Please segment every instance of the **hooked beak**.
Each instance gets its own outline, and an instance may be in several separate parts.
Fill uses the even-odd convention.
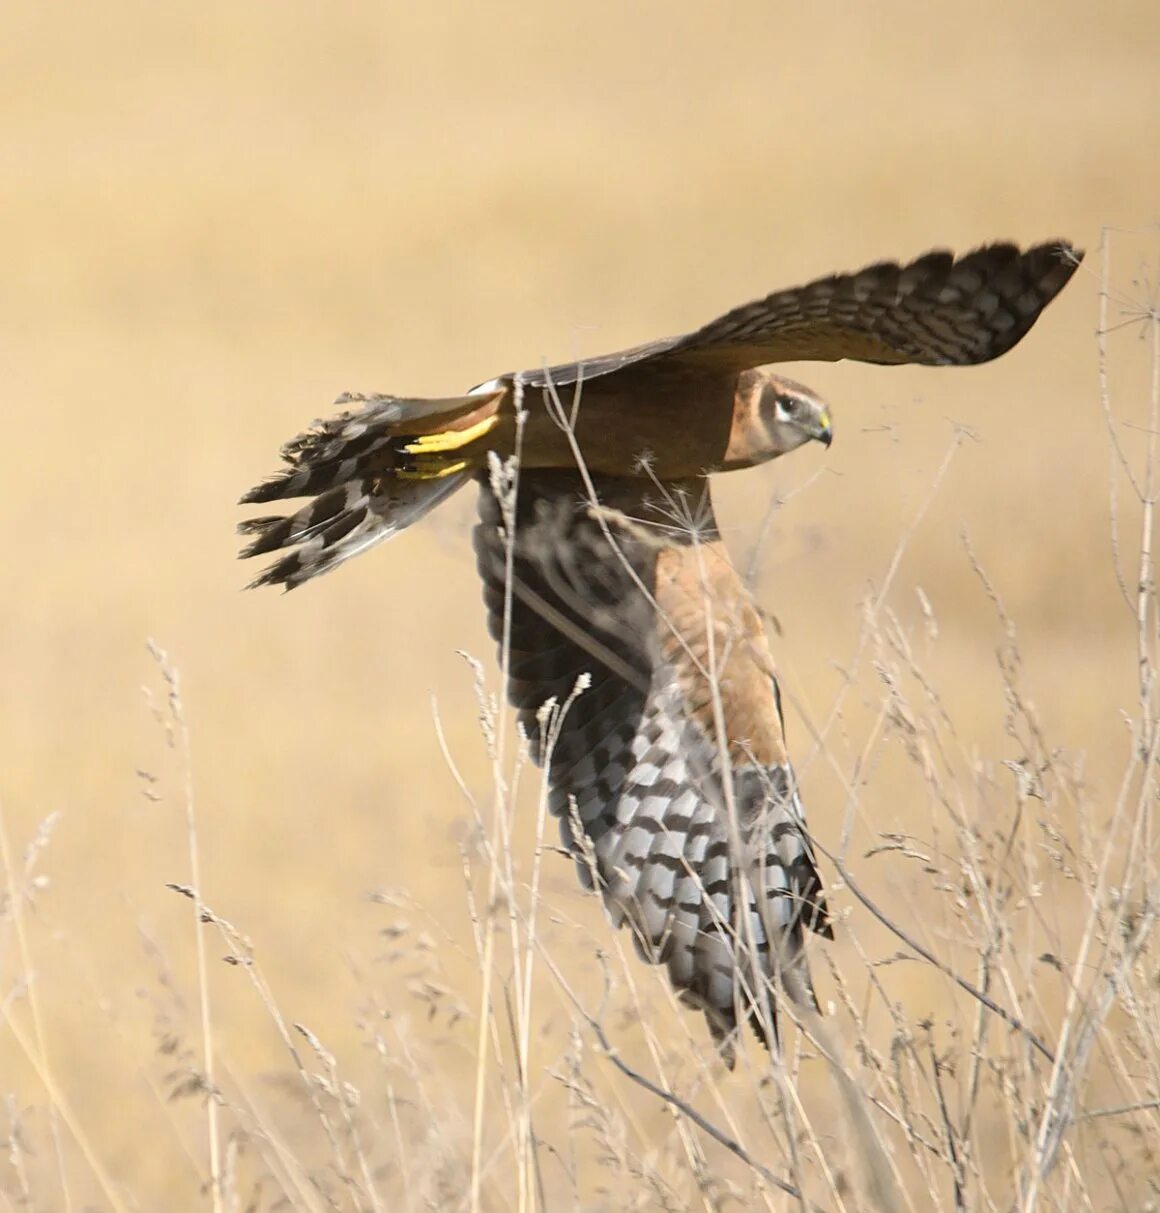
[[[825,410],[819,418],[819,424],[814,436],[815,439],[823,444],[826,448],[830,448],[833,438],[833,433],[830,415],[828,410]]]

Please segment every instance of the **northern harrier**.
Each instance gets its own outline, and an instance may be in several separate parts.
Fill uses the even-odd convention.
[[[1018,344],[1073,273],[1083,253],[1058,241],[1027,249],[997,243],[961,257],[934,251],[906,265],[883,263],[772,294],[689,333],[578,363],[500,376],[457,398],[428,400],[381,395],[340,397],[348,411],[309,430],[283,447],[284,469],[246,494],[244,503],[310,497],[292,516],[249,519],[240,529],[253,537],[242,556],[287,551],[254,582],[292,588],[410,525],[471,479],[480,485],[480,519],[473,536],[492,636],[509,652],[508,692],[550,782],[552,809],[586,880],[597,884],[616,923],[629,922],[642,956],[665,965],[683,1000],[702,1009],[728,1057],[737,1023],[748,1018],[768,1045],[776,1032],[768,979],[777,975],[792,996],[814,1000],[802,953],[804,928],[832,935],[787,747],[774,664],[761,622],[714,527],[707,475],[762,463],[810,441],[831,442],[830,411],[813,393],[767,368],[783,361],[852,359],[875,364],[970,365],[992,360]]]

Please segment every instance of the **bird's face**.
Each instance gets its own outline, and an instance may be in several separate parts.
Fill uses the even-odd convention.
[[[737,381],[728,446],[717,470],[729,470],[753,466],[787,453],[812,440],[829,446],[833,436],[830,410],[826,403],[803,385],[775,374],[764,367],[742,372]]]
[[[757,403],[757,415],[767,442],[765,457],[772,458],[793,450],[811,440],[820,442],[829,447],[833,438],[831,415],[828,405],[803,385],[779,376],[764,374],[761,381]]]

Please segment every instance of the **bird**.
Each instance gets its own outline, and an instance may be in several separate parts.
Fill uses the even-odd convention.
[[[459,396],[436,399],[344,393],[338,416],[318,422],[282,447],[283,468],[243,495],[246,504],[307,498],[295,512],[243,520],[244,556],[279,555],[251,584],[295,588],[415,523],[470,481],[479,486],[479,516],[472,537],[490,630],[506,670],[506,689],[535,760],[547,773],[550,806],[584,885],[598,889],[612,923],[627,926],[643,959],[665,967],[680,1001],[703,1012],[719,1054],[732,1066],[740,1025],[750,1024],[767,1048],[778,1048],[778,989],[799,1006],[818,1010],[804,945],[809,934],[833,939],[831,916],[788,747],[776,666],[760,612],[731,562],[712,512],[710,477],[772,460],[814,441],[828,448],[834,436],[831,409],[817,394],[774,369],[784,362],[849,360],[882,365],[965,366],[991,361],[1018,345],[1073,275],[1084,253],[1065,240],[1027,247],[999,241],[959,256],[944,250],[823,277],[736,308],[692,332],[581,361],[497,376]]]

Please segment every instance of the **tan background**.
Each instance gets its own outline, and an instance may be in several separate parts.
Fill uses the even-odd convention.
[[[274,466],[277,448],[345,389],[448,394],[507,369],[598,352],[695,326],[740,301],[821,273],[946,245],[1065,236],[1094,249],[1104,225],[1137,230],[1160,210],[1160,5],[1138,4],[509,4],[45,5],[6,0],[0,20],[0,341],[5,589],[0,598],[0,789],[11,846],[20,851],[49,812],[62,814],[40,868],[52,881],[36,898],[34,958],[58,1078],[116,1180],[145,1208],[195,1199],[202,1118],[155,1102],[159,969],[141,938],[155,939],[189,1010],[196,991],[188,907],[162,885],[189,877],[179,790],[140,686],[161,687],[144,642],[154,636],[180,668],[191,730],[205,898],[253,939],[284,1012],[320,1033],[356,1080],[367,1066],[352,959],[371,965],[386,916],[363,893],[404,886],[461,942],[469,936],[458,848],[468,817],[436,746],[430,696],[473,788],[487,792],[470,677],[456,649],[492,660],[468,548],[469,494],[388,548],[290,596],[239,592],[249,570],[234,563],[237,495]],[[988,368],[954,372],[827,366],[798,372],[834,402],[837,442],[721,485],[720,512],[742,559],[772,494],[800,487],[763,547],[762,601],[776,616],[808,806],[820,838],[836,843],[844,801],[831,769],[810,757],[809,724],[825,720],[857,642],[861,603],[882,578],[961,421],[972,429],[904,558],[892,600],[910,627],[919,621],[914,585],[930,596],[942,630],[935,661],[964,752],[998,763],[1006,754],[994,650],[1000,632],[958,539],[964,528],[1021,630],[1031,688],[1057,742],[1084,751],[1096,796],[1115,789],[1134,692],[1132,621],[1115,593],[1108,535],[1108,452],[1096,388],[1097,269],[1093,257],[1020,350]],[[287,1063],[272,1028],[238,974],[214,963],[215,1017],[228,1064],[252,1086]],[[46,1151],[44,1096],[6,1032],[0,1032],[0,1083],[28,1113],[27,1133]],[[830,752],[848,772],[877,699],[872,677],[850,696]],[[879,787],[875,828],[920,828],[929,811]],[[563,861],[551,860],[549,897],[592,924]],[[1125,287],[1156,242],[1127,235],[1118,244]],[[899,997],[937,1013],[939,990],[900,978]],[[20,976],[7,926],[0,963],[6,997]],[[870,887],[900,896],[898,871],[865,865]],[[478,991],[471,961],[448,959],[469,1005]],[[163,773],[161,804],[143,797],[137,768]],[[74,1153],[76,1193],[96,1192]],[[1135,375],[1136,343],[1123,340],[1123,365]]]

